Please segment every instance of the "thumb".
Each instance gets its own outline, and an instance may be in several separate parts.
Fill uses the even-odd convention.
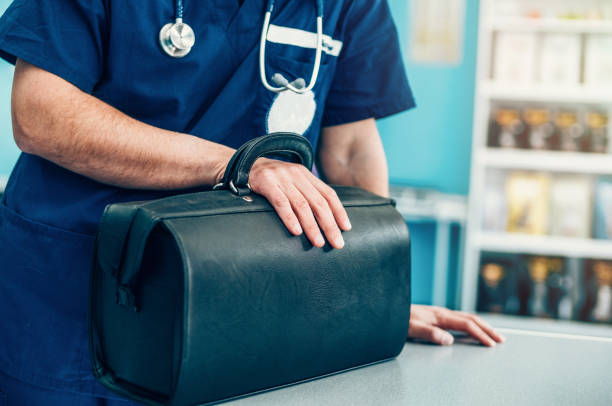
[[[447,346],[453,344],[454,340],[453,336],[446,331],[437,327],[430,325],[418,320],[411,320],[409,327],[408,337],[420,339],[441,345]]]

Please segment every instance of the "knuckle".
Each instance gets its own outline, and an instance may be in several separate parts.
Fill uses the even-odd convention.
[[[287,200],[284,196],[276,195],[269,199],[269,200],[273,207],[285,208],[289,206],[289,204]]]
[[[291,163],[287,164],[287,167],[292,173],[297,174],[303,174],[304,172],[305,167],[303,165],[294,163]]]
[[[310,210],[310,207],[308,203],[305,199],[301,198],[300,198],[295,201],[295,206],[297,210],[302,211]]]
[[[446,314],[447,309],[438,306],[434,306],[432,310],[434,310],[435,314],[439,315],[443,315]]]
[[[470,314],[469,317],[473,322],[480,324],[484,324],[484,322],[479,316],[472,314]]]
[[[325,185],[324,189],[327,196],[332,199],[335,200],[339,200],[336,190],[331,187],[327,185]]]
[[[259,172],[258,174],[260,178],[264,181],[271,182],[275,175],[274,170],[273,170],[269,168],[262,168]]]
[[[466,327],[469,331],[473,331],[477,330],[477,326],[475,322],[471,320],[467,320],[466,323]]]
[[[326,200],[320,196],[318,197],[317,197],[312,200],[313,208],[320,212],[330,208],[329,207],[328,204]]]

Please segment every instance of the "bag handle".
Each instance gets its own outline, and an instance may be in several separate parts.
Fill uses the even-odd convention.
[[[242,196],[247,195],[251,192],[248,182],[250,171],[256,160],[264,155],[277,154],[290,157],[295,162],[299,162],[311,171],[313,164],[313,151],[310,142],[304,137],[294,133],[273,133],[249,141],[240,147],[232,157],[229,162],[221,182],[213,188],[216,190],[227,188],[231,190],[235,195]]]

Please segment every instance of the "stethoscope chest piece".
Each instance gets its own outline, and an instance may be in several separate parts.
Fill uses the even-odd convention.
[[[178,19],[176,22],[171,22],[163,26],[159,34],[159,40],[162,48],[170,57],[179,58],[186,56],[191,50],[195,43],[195,35],[193,29],[187,24]]]

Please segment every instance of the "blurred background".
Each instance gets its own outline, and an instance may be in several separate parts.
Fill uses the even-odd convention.
[[[410,227],[413,244],[413,302],[441,305],[465,310],[612,323],[612,163],[609,118],[612,108],[612,0],[388,0],[398,27],[406,68],[418,105],[416,109],[378,122],[388,157],[393,196]],[[5,184],[19,153],[11,137],[10,92],[13,67],[0,61],[0,191]],[[0,0],[0,13],[7,7],[11,0]]]

